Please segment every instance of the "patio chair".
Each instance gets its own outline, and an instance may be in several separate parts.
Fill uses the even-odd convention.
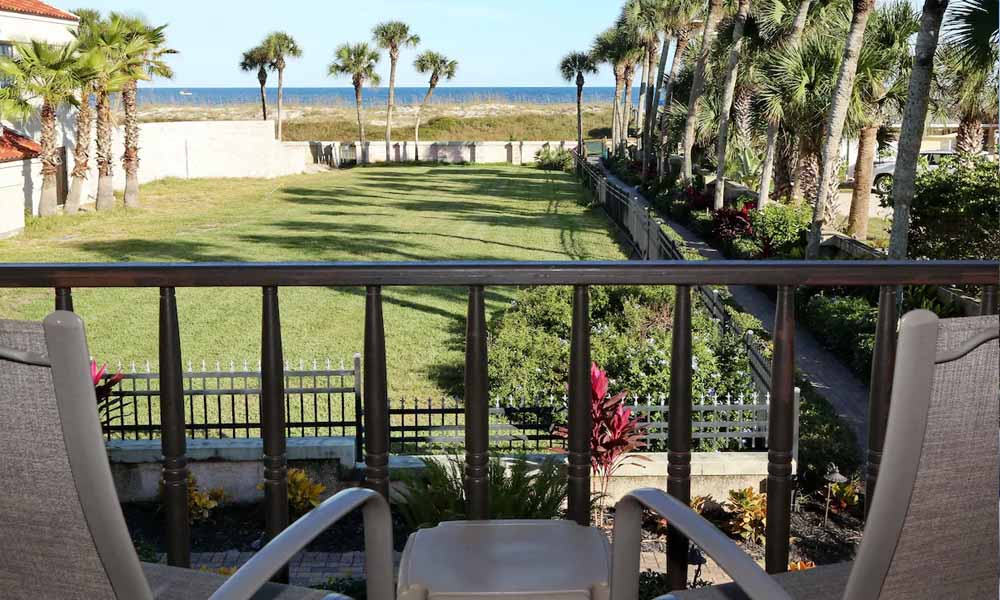
[[[89,374],[88,353],[82,321],[74,313],[56,311],[41,323],[0,320],[0,592],[3,599],[85,598],[90,599],[147,600],[199,599],[230,600],[253,598],[296,600],[344,598],[324,591],[267,583],[268,579],[328,526],[355,508],[364,507],[368,599],[389,600],[393,597],[391,524],[388,505],[380,495],[367,489],[348,489],[334,495],[279,534],[229,579],[214,574],[139,562],[114,487],[100,426],[94,387]]]
[[[883,459],[864,534],[854,561],[771,577],[717,529],[680,502],[659,490],[641,488],[618,502],[614,527],[614,563],[611,583],[613,600],[635,599],[638,588],[640,518],[643,507],[662,515],[709,555],[732,577],[734,583],[685,591],[662,597],[678,600],[832,598],[851,600],[931,598],[996,598],[998,593],[998,491],[1000,487],[1000,457],[998,451],[1000,328],[997,315],[941,320],[929,311],[919,310],[908,313],[901,322]]]

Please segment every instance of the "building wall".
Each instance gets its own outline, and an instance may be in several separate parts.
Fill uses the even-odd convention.
[[[31,40],[37,40],[55,44],[66,44],[74,40],[72,32],[76,27],[76,22],[4,11],[0,11],[0,41],[9,42],[25,42]]]

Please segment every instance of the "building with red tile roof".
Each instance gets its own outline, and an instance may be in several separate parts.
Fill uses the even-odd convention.
[[[30,15],[69,21],[74,23],[79,20],[77,16],[67,11],[62,10],[47,4],[38,0],[0,0],[0,11],[4,11]]]
[[[41,147],[39,143],[6,127],[2,127],[2,131],[0,131],[0,163],[4,163],[14,161],[34,158],[40,155]]]

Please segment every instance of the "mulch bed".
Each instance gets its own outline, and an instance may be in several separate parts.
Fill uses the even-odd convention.
[[[263,543],[264,513],[262,504],[233,504],[224,505],[214,509],[207,520],[191,524],[191,551],[196,552],[222,552],[232,550],[246,552],[258,550]],[[166,552],[166,537],[164,517],[160,504],[156,502],[123,504],[122,508],[133,540],[158,552]],[[363,523],[361,512],[355,511],[322,533],[310,543],[306,550],[312,552],[347,552],[364,550]],[[398,515],[393,511],[394,543],[397,550],[402,550],[409,532]]]

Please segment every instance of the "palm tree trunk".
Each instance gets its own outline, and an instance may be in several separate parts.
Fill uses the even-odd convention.
[[[669,31],[665,31],[660,54],[651,111],[647,115],[647,119],[645,127],[648,132],[648,137],[645,143],[652,151],[654,140],[658,141],[656,127],[663,122],[663,118],[658,118],[658,113],[660,109],[664,80],[666,76],[666,62],[672,38]],[[649,167],[648,161],[644,163],[643,172],[645,176]],[[659,173],[659,167],[657,166],[658,175]],[[658,154],[662,155],[662,151]]]
[[[620,142],[622,146],[622,153],[627,154],[629,135],[629,130],[631,122],[631,115],[633,107],[632,97],[633,89],[634,64],[630,65],[626,65],[625,71],[624,88],[624,95],[621,114],[622,120],[622,129]]]
[[[934,56],[937,47],[942,19],[948,4],[948,0],[925,0],[923,5],[920,30],[917,37],[908,91],[897,148],[897,159],[895,164],[891,194],[891,204],[894,209],[889,251],[889,258],[903,260],[907,255],[910,212],[915,190],[915,180],[917,161],[922,140],[932,77]]]
[[[650,71],[649,91],[647,95],[645,118],[642,125],[643,133],[643,158],[641,175],[644,180],[649,176],[650,164],[653,154],[654,125],[656,121],[656,115],[659,107],[660,91],[666,60],[666,55],[668,51],[669,38],[665,34],[660,54],[654,44],[653,51],[657,68],[654,76],[652,67]]]
[[[758,206],[762,206],[768,201],[780,126],[780,121],[772,120],[768,123],[767,143],[759,187],[758,200]],[[799,4],[798,10],[787,43],[789,47],[793,48],[797,47],[801,38],[806,24],[808,13],[812,0],[802,0]]]
[[[753,88],[745,85],[737,88],[736,90],[732,112],[735,128],[734,137],[741,142],[748,145],[751,139],[752,133],[752,121],[753,117],[752,106],[754,92]]]
[[[280,141],[282,140],[282,131],[283,125],[282,120],[283,98],[283,68],[278,68],[277,111],[276,138]]]
[[[385,134],[385,159],[388,163],[392,161],[391,152],[391,142],[392,120],[394,108],[394,93],[396,73],[398,57],[390,52],[391,57],[390,73],[387,106],[387,114]]]
[[[842,134],[852,96],[858,61],[869,16],[874,8],[875,0],[855,0],[851,24],[845,44],[836,86],[833,92],[832,100],[825,127],[825,135],[821,152],[821,168],[817,193],[815,200],[812,225],[807,246],[806,256],[809,260],[818,258],[823,227],[834,218],[835,193],[830,193],[838,184],[840,151]]]
[[[796,202],[804,198],[814,198],[818,190],[819,166],[819,155],[815,149],[818,144],[814,144],[806,138],[802,137],[799,144],[797,171],[791,193],[792,201]]]
[[[972,154],[982,151],[984,134],[982,124],[979,118],[971,118],[963,116],[960,120],[959,127],[957,132],[955,148],[957,153],[962,154]]]
[[[647,74],[649,70],[648,67],[650,56],[649,48],[647,45],[640,62],[640,73],[639,77],[640,85],[640,89],[638,97],[637,120],[636,124],[637,128],[641,127],[643,121],[645,104],[645,100],[647,96],[648,81]]]
[[[91,87],[88,83],[81,91],[80,105],[76,117],[74,156],[74,165],[72,173],[72,182],[64,209],[65,214],[74,214],[78,212],[82,203],[83,193],[83,187],[87,179],[88,173],[91,131],[92,127]]]
[[[261,66],[258,72],[258,79],[260,87],[260,94],[262,110],[262,118],[265,122],[267,119],[267,110],[266,87],[267,74],[265,68]]]
[[[615,93],[613,105],[612,145],[617,153],[620,144],[621,116],[621,100],[623,92],[624,79],[623,70],[616,66],[615,69]]]
[[[114,206],[113,181],[112,130],[109,92],[104,88],[97,91],[97,118],[96,149],[98,168],[98,187],[96,203],[96,211],[110,210]]]
[[[690,182],[693,176],[693,163],[691,154],[693,149],[695,138],[695,127],[698,111],[698,102],[704,91],[705,83],[705,71],[711,48],[722,13],[723,0],[709,0],[709,8],[702,35],[702,43],[693,78],[683,136],[683,156],[682,177],[685,182]]]
[[[59,160],[56,151],[56,114],[55,109],[46,99],[40,108],[41,139],[42,187],[39,208],[39,215],[43,217],[56,215],[57,210],[57,185],[56,178]]]
[[[355,87],[357,114],[357,118],[359,131],[359,142],[361,147],[358,149],[357,156],[358,165],[367,162],[366,143],[364,125],[362,113],[362,88],[360,84],[355,84]]]
[[[733,45],[729,54],[723,89],[723,95],[719,111],[720,117],[719,129],[717,141],[717,168],[713,208],[717,210],[723,208],[725,195],[725,166],[727,150],[729,121],[734,97],[740,52],[742,47],[743,32],[750,6],[750,0],[739,0],[738,9],[734,26],[733,37]]]
[[[793,190],[796,178],[796,170],[798,162],[798,148],[792,135],[788,133],[781,135],[779,130],[778,140],[775,146],[774,178],[775,188],[775,198],[789,200],[794,197]]]
[[[864,241],[867,237],[871,190],[873,182],[874,170],[874,160],[877,142],[878,125],[861,128],[854,174],[854,185],[848,223],[848,234],[857,239]]]
[[[582,74],[578,74],[577,79],[577,142],[578,140],[577,152],[579,156],[584,157],[586,153],[584,148],[583,137],[582,106],[582,100],[584,83]]]
[[[659,62],[659,39],[658,36],[647,45],[647,60],[644,73],[644,78],[646,90],[646,94],[642,100],[639,119],[637,125],[641,130],[641,140],[643,155],[645,158],[648,144],[649,134],[647,125],[650,119],[650,115],[653,110],[653,101],[655,81],[656,66]]]
[[[414,131],[415,137],[414,156],[416,161],[419,161],[419,131],[421,120],[421,114],[424,107],[429,103],[435,86],[432,83],[429,87],[422,102],[417,111]]]
[[[672,105],[673,85],[678,75],[683,60],[683,56],[690,39],[690,29],[687,27],[677,32],[675,46],[669,75],[664,92],[664,109],[661,115],[659,127],[662,158],[661,163],[660,178],[662,182],[670,166],[670,153],[676,144],[670,140],[667,125],[668,114]]]
[[[123,166],[126,177],[126,184],[124,194],[124,204],[126,208],[137,208],[139,203],[138,167],[139,167],[138,147],[139,129],[137,119],[137,108],[136,104],[137,84],[136,80],[129,80],[122,89],[122,97],[124,112],[124,143],[125,147],[123,159]]]

